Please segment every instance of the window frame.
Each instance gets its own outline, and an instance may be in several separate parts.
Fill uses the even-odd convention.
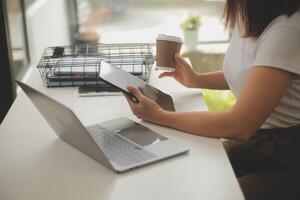
[[[2,122],[10,108],[16,96],[16,87],[14,82],[13,84],[13,78],[12,80],[13,74],[12,61],[11,48],[9,32],[7,14],[6,1],[1,1],[0,6],[0,22],[3,26],[4,27],[0,29],[0,123]]]

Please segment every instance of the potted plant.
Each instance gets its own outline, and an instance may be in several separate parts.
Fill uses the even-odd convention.
[[[198,31],[202,24],[200,17],[197,15],[190,15],[180,24],[182,25],[180,25],[184,33],[184,38],[185,44],[188,49],[193,49],[196,47],[198,40]]]

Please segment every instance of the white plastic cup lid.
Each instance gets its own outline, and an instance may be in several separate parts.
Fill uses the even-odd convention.
[[[169,41],[174,42],[181,43],[182,45],[183,41],[182,38],[174,36],[164,34],[160,34],[157,36],[157,40]]]

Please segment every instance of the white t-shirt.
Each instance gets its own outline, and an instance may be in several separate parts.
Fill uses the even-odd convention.
[[[261,128],[266,128],[287,127],[296,125],[300,125],[300,11],[299,11],[290,17],[285,16],[281,16],[275,19],[266,29],[260,37],[256,38],[241,38],[238,28],[235,29],[231,42],[225,57],[223,69],[225,77],[234,95],[238,98],[244,82],[252,67],[257,66],[261,66],[277,68],[296,74],[295,79],[291,80],[289,86],[284,95],[280,103],[267,119]],[[259,101],[259,97],[257,97],[257,101]]]

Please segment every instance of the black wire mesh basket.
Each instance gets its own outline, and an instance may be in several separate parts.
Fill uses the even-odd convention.
[[[151,70],[154,63],[153,49],[153,45],[148,43],[133,43],[111,44],[105,44],[102,43],[98,44],[88,44],[73,46],[49,47],[44,50],[42,57],[37,67],[40,73],[42,79],[46,87],[66,87],[79,86],[79,93],[100,92],[115,92],[119,91],[115,88],[102,81],[99,75],[101,68],[101,61],[107,62],[121,69],[138,77],[147,82],[149,81]]]

